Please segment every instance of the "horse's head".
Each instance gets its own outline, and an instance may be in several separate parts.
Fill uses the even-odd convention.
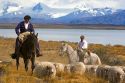
[[[31,40],[32,42],[37,43],[38,41],[38,34],[39,33],[35,34],[31,32],[30,31],[30,35],[28,35],[27,39]]]
[[[66,43],[62,43],[59,51],[60,52],[60,56],[63,56],[66,51],[67,53],[68,45]]]
[[[34,38],[35,39],[39,38],[38,37],[38,32],[37,34],[30,32],[30,37]]]

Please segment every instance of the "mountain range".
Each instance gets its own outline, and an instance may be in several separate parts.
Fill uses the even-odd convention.
[[[22,20],[23,20],[23,16],[29,14],[27,15],[31,15],[33,24],[34,23],[38,23],[47,24],[47,23],[52,24],[104,24],[121,25],[125,25],[125,10],[121,9],[115,9],[107,7],[103,8],[92,8],[88,7],[84,4],[71,9],[57,8],[53,8],[49,7],[46,5],[42,3],[38,3],[33,5],[34,6],[28,7],[23,7],[18,4],[14,3],[10,3],[12,4],[5,5],[1,10],[0,8],[0,23],[16,23]]]

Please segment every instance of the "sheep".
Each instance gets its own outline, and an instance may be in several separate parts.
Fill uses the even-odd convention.
[[[125,66],[117,66],[121,68],[122,68],[125,73]]]
[[[112,67],[107,65],[101,65],[103,66],[98,66],[97,70],[96,71],[96,76],[99,77],[104,78],[102,79],[108,80],[108,75],[109,69]]]
[[[96,71],[98,67],[98,65],[85,65],[86,69],[86,71],[84,72],[91,74],[96,75]]]
[[[53,78],[51,79],[55,78],[56,74],[56,69],[54,65],[52,64],[54,63],[48,62],[39,62],[37,61],[35,65],[35,68],[33,72],[33,75],[39,78],[45,78],[43,77]]]
[[[0,61],[1,64],[3,61]]]
[[[84,64],[81,62],[77,62],[75,63],[69,64],[65,66],[64,71],[70,73],[74,74],[78,74],[83,75],[85,73],[85,69],[86,69]]]
[[[67,73],[72,73],[70,72],[71,64],[68,64],[64,66],[64,72]]]
[[[125,83],[123,82],[125,75],[125,74],[122,68],[116,66],[112,66],[109,70],[108,75],[109,73],[108,77],[109,83]]]
[[[28,35],[30,35],[30,32],[23,32],[25,33],[21,33],[18,37],[19,41],[22,42],[25,40]]]
[[[53,63],[56,69],[56,73],[64,73],[64,69],[65,65],[61,63]]]

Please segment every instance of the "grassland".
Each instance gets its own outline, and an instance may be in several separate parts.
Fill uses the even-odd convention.
[[[52,79],[48,81],[42,80],[44,79],[39,79],[35,77],[31,76],[31,70],[30,70],[27,72],[25,72],[23,62],[21,58],[20,61],[20,66],[18,71],[16,70],[15,61],[10,58],[10,54],[14,52],[15,43],[15,39],[7,38],[2,38],[1,36],[0,41],[0,60],[5,61],[12,61],[11,65],[6,68],[7,74],[3,76],[0,76],[0,83],[107,83],[107,82],[99,78],[97,78],[91,75],[87,75],[87,74],[82,76],[78,75],[66,75],[68,74],[57,75],[59,76],[55,78],[57,79]],[[119,45],[115,45],[113,46],[109,45],[93,44],[89,44],[89,49],[94,52],[95,52],[99,55],[101,59],[103,64],[116,65],[125,65],[125,46]],[[58,51],[59,48],[61,44],[61,42],[53,41],[42,41],[41,39],[40,43],[41,51],[43,54],[43,56],[41,57],[36,58],[37,60],[42,61],[58,62],[67,64],[68,62],[67,56],[63,57],[59,56]],[[69,44],[74,48],[76,48],[77,43],[66,42]],[[30,69],[30,66],[29,67]]]

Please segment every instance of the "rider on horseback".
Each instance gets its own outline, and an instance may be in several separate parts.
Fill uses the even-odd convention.
[[[15,29],[15,31],[18,36],[23,33],[26,32],[30,32],[35,33],[33,26],[30,22],[31,17],[29,15],[25,15],[27,16],[24,16],[24,21],[20,22]],[[18,37],[17,36],[15,48],[15,53],[12,54],[12,57],[14,60],[19,52],[21,43],[20,42]],[[39,56],[42,56],[42,54],[40,54],[40,50],[39,43],[37,43],[37,49],[36,47],[37,51],[36,49],[37,58]]]
[[[81,35],[80,38],[80,42],[78,43],[77,52],[80,58],[80,61],[83,60],[84,56],[87,51],[88,47],[88,43],[85,39],[84,35]]]
[[[79,43],[78,44],[78,48],[84,50],[86,50],[88,47],[88,43],[85,39],[84,35],[81,35],[80,38],[81,39]]]

